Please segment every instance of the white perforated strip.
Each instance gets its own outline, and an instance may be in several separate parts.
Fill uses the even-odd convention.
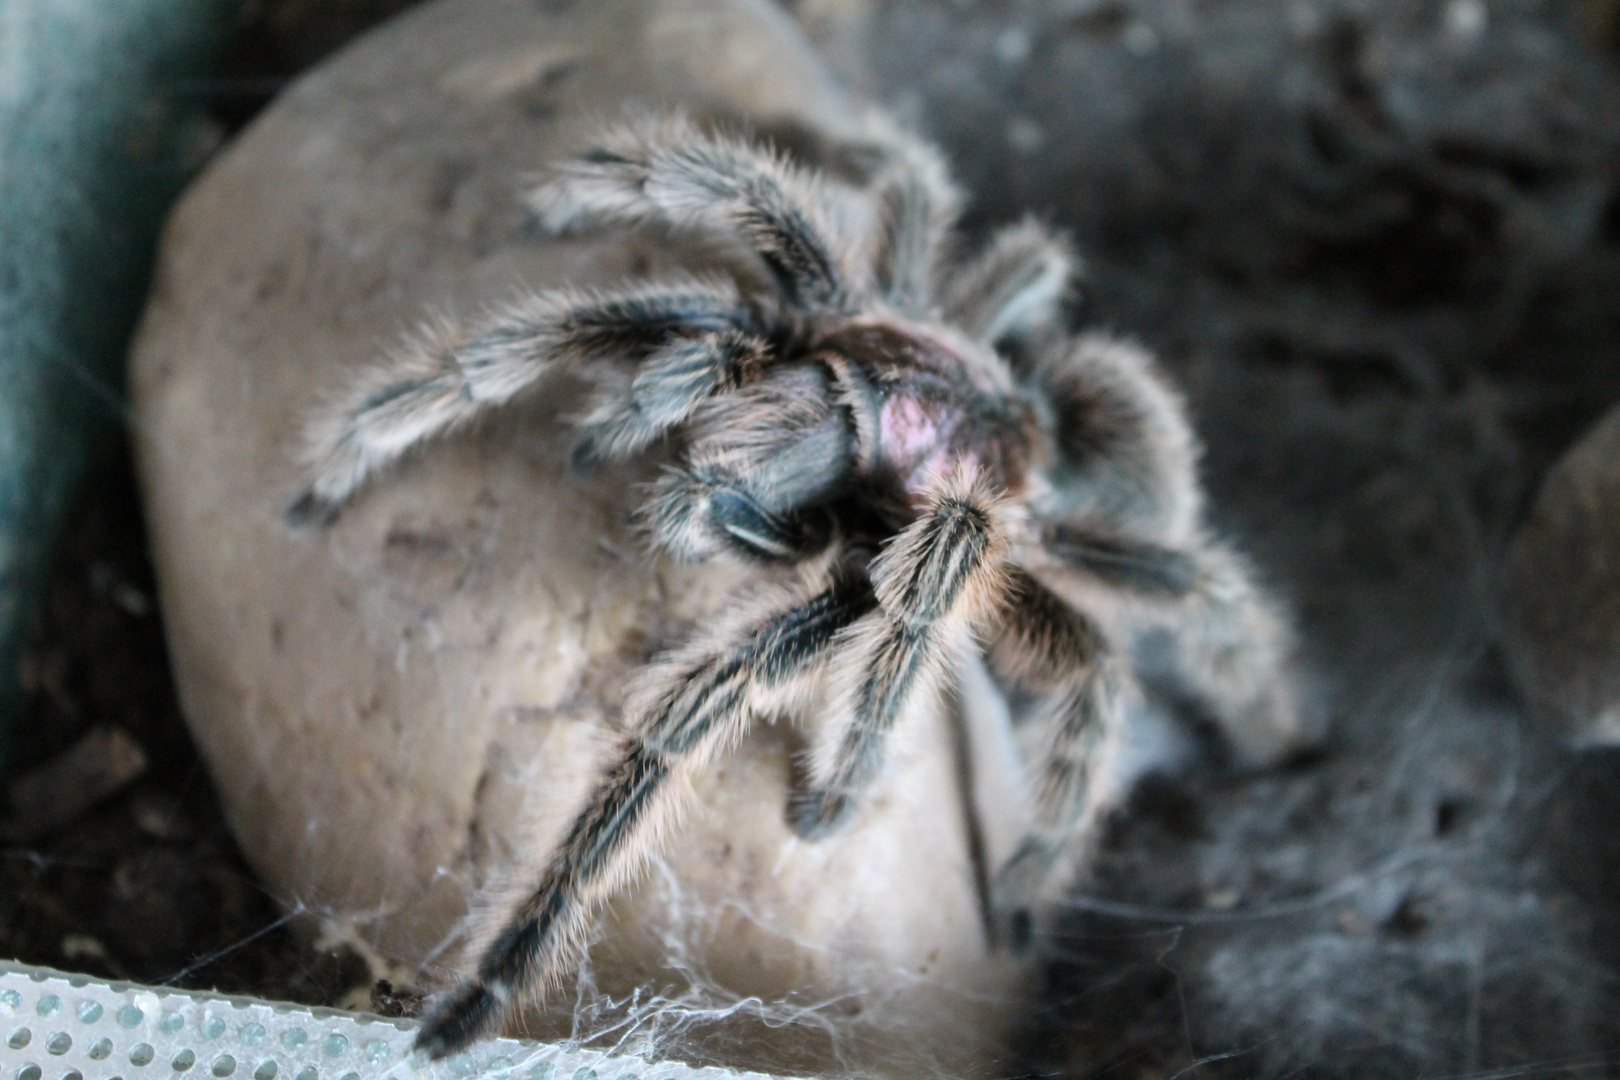
[[[0,1080],[292,1080],[461,1080],[478,1076],[514,1080],[771,1080],[761,1074],[661,1063],[518,1040],[490,1040],[437,1064],[409,1052],[416,1022],[233,997],[101,981],[0,960]]]

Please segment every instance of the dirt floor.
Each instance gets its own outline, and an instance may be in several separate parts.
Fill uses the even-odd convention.
[[[1606,3],[1295,3],[1284,18],[1272,3],[881,2],[859,40],[847,33],[854,4],[799,0],[797,11],[847,76],[943,141],[975,195],[974,223],[987,226],[1033,208],[1075,231],[1092,264],[1080,317],[1147,338],[1183,382],[1205,441],[1214,515],[1298,610],[1314,698],[1331,724],[1320,752],[1264,777],[1234,775],[1210,760],[1146,784],[1112,829],[1095,874],[1074,896],[1027,1049],[1037,1072],[1080,1076],[1505,1077],[1620,1076],[1620,750],[1569,754],[1513,688],[1494,589],[1503,550],[1547,466],[1620,392],[1620,6]],[[93,806],[14,807],[0,843],[0,955],[107,976],[327,1003],[371,996],[359,957],[300,940],[245,868],[177,714],[126,455],[109,454],[68,530],[25,672],[30,690],[12,793],[68,787],[121,786]],[[234,130],[297,70],[398,0],[251,6],[216,94],[222,128]],[[94,734],[113,726],[140,746]]]
[[[180,717],[167,661],[130,462],[123,449],[109,453],[93,475],[61,545],[41,619],[23,663],[27,703],[15,749],[9,818],[0,822],[0,954],[30,963],[159,985],[219,990],[329,1005],[368,985],[366,965],[345,949],[319,949],[291,931],[281,906],[257,884],[227,831],[213,788]],[[96,782],[98,760],[117,758],[101,787],[127,780],[90,807],[55,807]],[[139,750],[111,753],[97,733],[119,731]]]

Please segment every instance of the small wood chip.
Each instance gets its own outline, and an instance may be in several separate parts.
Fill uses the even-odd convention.
[[[143,748],[126,732],[116,727],[100,726],[91,729],[70,749],[49,762],[17,777],[11,785],[9,799],[11,813],[0,829],[11,839],[25,841],[48,833],[70,823],[141,776],[149,764]]]

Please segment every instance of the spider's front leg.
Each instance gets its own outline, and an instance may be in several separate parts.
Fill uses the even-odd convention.
[[[973,627],[983,622],[1000,601],[1008,539],[1003,507],[984,478],[963,470],[941,480],[927,496],[922,514],[890,542],[870,565],[879,607],[848,630],[833,662],[839,682],[832,694],[820,741],[812,755],[806,786],[791,800],[790,819],[800,835],[820,838],[843,825],[880,769],[887,736],[910,703],[936,694],[962,650],[970,646]]]
[[[435,1059],[457,1051],[497,1026],[528,992],[556,982],[581,951],[590,922],[608,896],[637,876],[654,857],[690,792],[689,777],[744,732],[752,715],[785,710],[810,683],[841,633],[877,604],[870,582],[860,573],[842,573],[821,592],[777,590],[738,605],[712,633],[653,662],[631,691],[626,708],[631,734],[566,834],[537,884],[481,955],[475,974],[433,1004],[415,1041]]]
[[[741,138],[705,132],[684,116],[630,122],[603,131],[589,151],[558,167],[554,178],[531,193],[529,202],[545,226],[558,233],[608,226],[631,227],[657,225],[750,246],[769,272],[782,298],[791,305],[808,308],[845,306],[860,274],[855,256],[861,246],[852,241],[839,201],[819,175],[797,167],[776,150]]]

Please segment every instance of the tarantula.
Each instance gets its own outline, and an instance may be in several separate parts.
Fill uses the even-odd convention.
[[[568,371],[593,385],[572,458],[583,469],[670,442],[675,463],[655,483],[642,513],[657,546],[678,559],[735,558],[789,567],[788,581],[742,595],[715,624],[648,664],[626,695],[622,746],[527,895],[480,957],[474,974],[432,1005],[416,1042],[439,1058],[492,1030],[523,995],[554,981],[579,957],[592,915],[651,859],[689,787],[683,780],[740,737],[759,714],[810,718],[813,746],[787,816],[803,837],[823,837],[845,825],[882,773],[886,738],[910,707],[935,696],[970,650],[978,649],[1035,734],[1035,824],[996,880],[996,905],[1010,926],[1041,894],[1067,838],[1098,801],[1091,774],[1101,741],[1122,725],[1136,678],[1120,644],[1119,611],[1145,612],[1172,632],[1180,679],[1248,761],[1272,760],[1298,736],[1283,622],[1251,581],[1242,560],[1201,525],[1195,442],[1179,399],[1141,349],[1097,334],[1069,337],[1062,319],[1075,261],[1062,239],[1031,220],[996,233],[982,253],[958,265],[949,258],[960,198],[932,147],[888,128],[872,141],[864,178],[835,180],[763,142],[675,117],[636,120],[607,130],[532,196],[532,207],[550,230],[642,226],[693,235],[730,255],[728,273],[635,281],[610,291],[551,290],[522,301],[467,331],[442,333],[364,375],[311,426],[313,484],[288,510],[294,523],[328,521],[368,478],[417,446]]]

